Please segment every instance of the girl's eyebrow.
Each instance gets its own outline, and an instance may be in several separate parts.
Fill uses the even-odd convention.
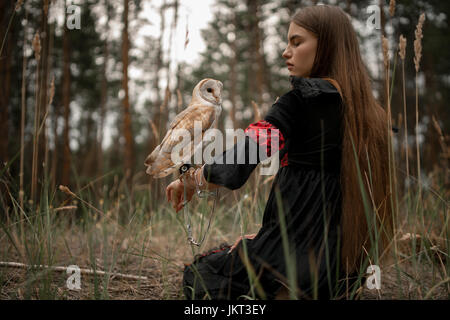
[[[300,35],[296,34],[292,35],[289,39],[289,41],[291,41],[295,39],[295,38],[299,38],[304,39],[304,37]]]

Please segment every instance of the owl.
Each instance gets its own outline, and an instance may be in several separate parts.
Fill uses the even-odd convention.
[[[204,133],[210,128],[213,128],[217,121],[222,109],[221,105],[222,101],[222,91],[223,85],[221,81],[208,78],[200,81],[195,87],[192,94],[192,99],[189,105],[173,119],[169,126],[168,131],[162,141],[152,152],[146,159],[144,165],[147,166],[146,173],[155,178],[162,178],[178,170],[184,163],[188,159],[184,158],[182,162],[178,163],[174,163],[171,157],[171,153],[174,147],[180,142],[179,137],[174,134],[174,130],[181,129],[189,130],[190,136],[189,145],[185,147],[190,149],[192,156],[197,149],[201,147]],[[194,121],[201,121],[201,137],[194,137]],[[193,143],[198,141],[201,141],[196,145]]]

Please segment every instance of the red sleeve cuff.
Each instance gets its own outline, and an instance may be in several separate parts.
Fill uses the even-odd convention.
[[[269,158],[273,154],[283,149],[285,145],[285,139],[283,135],[279,129],[272,124],[264,120],[260,120],[260,121],[250,124],[244,131],[247,136],[248,136],[260,146],[264,146],[266,149],[266,153]],[[271,146],[271,139],[275,139],[273,138],[278,137],[278,146]]]

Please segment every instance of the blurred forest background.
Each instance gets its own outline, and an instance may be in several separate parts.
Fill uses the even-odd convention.
[[[211,7],[213,18],[202,34],[206,47],[195,63],[179,62],[173,59],[174,38],[183,1],[152,1],[134,0],[94,1],[88,0],[68,1],[26,1],[2,0],[0,4],[0,37],[2,41],[0,65],[0,170],[6,171],[13,193],[22,191],[25,198],[35,201],[46,176],[51,187],[73,185],[75,175],[82,182],[90,181],[112,171],[128,178],[129,186],[133,178],[145,180],[143,162],[146,156],[160,141],[170,120],[188,104],[193,87],[202,78],[211,77],[224,82],[224,110],[219,128],[244,128],[258,117],[251,101],[256,102],[262,117],[277,97],[289,90],[288,76],[281,54],[285,47],[289,17],[301,6],[314,4],[318,1],[268,0],[216,0]],[[381,45],[382,34],[390,40],[393,88],[401,89],[401,65],[397,59],[399,35],[404,35],[408,41],[405,62],[407,116],[410,148],[414,148],[415,134],[419,135],[423,179],[438,166],[448,165],[449,155],[442,145],[448,142],[449,116],[450,56],[449,1],[397,1],[395,15],[390,18],[388,1],[347,1],[338,3],[352,18],[360,39],[361,49],[371,75],[376,95],[385,106],[384,73]],[[415,73],[413,61],[414,28],[420,12],[426,12],[423,42],[424,50],[419,75],[419,127],[415,128]],[[373,3],[381,6],[380,29],[369,30],[365,25],[370,15],[366,8]],[[393,123],[403,131],[402,117],[403,109],[402,94],[392,95]],[[140,30],[151,25],[159,27],[159,34],[146,34],[138,45],[135,41]],[[405,141],[403,134],[397,134],[396,149],[399,158],[404,153]],[[33,42],[39,36],[40,57],[36,57]],[[185,48],[189,48],[189,29],[186,23],[184,41]],[[79,14],[80,28],[69,28],[76,15]],[[152,10],[159,19],[150,21],[146,13]],[[410,169],[418,168],[411,156]],[[436,121],[442,132],[436,131]],[[73,3],[78,10],[70,9]],[[332,4],[336,1],[322,1]]]
[[[0,0],[0,228],[0,279],[0,299],[44,298],[181,298],[182,261],[190,261],[185,224],[166,203],[164,189],[174,177],[153,180],[145,174],[144,159],[160,142],[171,119],[185,107],[197,82],[206,77],[218,79],[224,83],[223,110],[218,128],[244,128],[263,117],[277,97],[290,90],[287,68],[281,56],[286,44],[290,16],[301,7],[319,3],[309,0],[210,0],[206,2],[194,0]],[[338,5],[349,14],[359,37],[361,52],[371,77],[375,95],[387,109],[386,83],[390,82],[392,123],[400,129],[393,140],[399,201],[398,230],[393,242],[395,264],[382,266],[395,272],[383,273],[383,293],[389,298],[448,298],[450,290],[448,201],[450,189],[449,161],[450,93],[450,1],[396,1],[395,11],[388,0],[328,1],[320,3]],[[213,246],[259,228],[270,185],[254,174],[245,187],[222,198],[209,235]],[[84,282],[93,290],[64,291],[66,279],[30,267],[43,264],[49,266],[74,264],[92,268],[93,282]],[[195,59],[182,59],[192,53],[193,40],[192,20],[202,16],[197,10],[211,13],[201,30],[204,46]],[[420,68],[415,70],[415,31],[421,13],[425,13]],[[107,274],[97,276],[98,269],[144,275],[145,279],[136,285]],[[193,201],[195,234],[205,226],[206,218],[196,209],[202,208],[200,201]],[[389,74],[385,70],[382,42],[384,36],[389,42]],[[379,28],[367,27],[374,12],[367,9],[373,5],[379,10]],[[402,34],[407,40],[405,60],[399,58],[399,39]],[[28,264],[27,271],[13,271],[18,266],[9,260]],[[192,247],[192,256],[201,249]],[[381,298],[378,290],[371,298]]]

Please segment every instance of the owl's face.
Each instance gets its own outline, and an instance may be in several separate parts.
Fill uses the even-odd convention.
[[[223,85],[220,81],[212,79],[205,79],[199,83],[199,85],[197,93],[199,97],[200,98],[215,105],[221,105],[222,101],[222,91]]]

